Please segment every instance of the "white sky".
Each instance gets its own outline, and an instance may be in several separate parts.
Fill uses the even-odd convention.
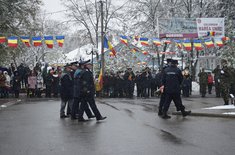
[[[42,6],[43,11],[44,9],[46,13],[56,12],[58,11],[65,10],[65,7],[62,5],[60,0],[42,0],[44,4],[43,8]],[[55,19],[61,21],[65,21],[64,12],[60,12],[60,13],[47,14],[47,17],[53,19]]]

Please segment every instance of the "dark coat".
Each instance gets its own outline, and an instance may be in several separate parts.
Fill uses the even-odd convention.
[[[183,80],[183,76],[180,69],[173,65],[169,67],[164,70],[163,79],[162,78],[162,83],[164,86],[164,92],[170,94],[180,94],[181,92],[181,84]]]
[[[65,73],[67,74],[63,74],[61,78],[61,99],[64,100],[73,99],[73,80],[70,74],[71,73]]]
[[[85,70],[82,72],[81,73],[80,81],[81,85],[81,95],[84,96],[93,96],[95,93],[95,88],[93,76],[92,72],[89,70]]]

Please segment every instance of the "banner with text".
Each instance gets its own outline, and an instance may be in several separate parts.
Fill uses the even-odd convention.
[[[198,18],[196,19],[197,23],[197,27],[198,37],[203,37],[208,36],[208,32],[213,32],[215,37],[220,37],[224,36],[224,18]]]

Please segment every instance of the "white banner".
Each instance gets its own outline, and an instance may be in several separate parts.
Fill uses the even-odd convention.
[[[198,38],[199,37],[203,37],[207,36],[208,32],[215,32],[215,36],[217,37],[221,37],[224,36],[224,18],[198,18],[196,19],[197,25]]]

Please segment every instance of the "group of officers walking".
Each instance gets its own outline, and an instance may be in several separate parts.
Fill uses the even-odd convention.
[[[61,104],[60,117],[63,118],[68,117],[69,114],[72,119],[78,119],[78,121],[86,121],[83,116],[84,112],[85,112],[88,118],[92,118],[96,117],[97,120],[102,120],[107,118],[101,115],[96,105],[94,97],[97,93],[95,89],[95,85],[92,72],[89,70],[92,68],[92,64],[87,61],[84,62],[67,64],[61,77]],[[181,85],[184,78],[181,71],[177,66],[178,62],[177,60],[167,59],[168,63],[159,74],[158,84],[156,82],[152,91],[153,93],[159,87],[161,91],[161,96],[159,106],[159,110],[158,115],[165,119],[171,118],[167,113],[170,106],[171,101],[173,101],[176,107],[177,111],[181,111],[181,112],[184,117],[190,114],[192,111],[186,111],[181,99],[181,92],[182,88]],[[152,75],[147,67],[142,74],[134,74],[131,68],[128,68],[123,77],[127,81],[126,86],[126,95],[131,98],[133,97],[134,87],[136,81],[137,87],[137,96],[141,95],[145,97],[150,95],[147,88],[150,88],[147,86],[151,86],[151,81],[147,79],[152,79]],[[142,78],[142,83],[138,86],[138,78]],[[67,102],[68,104],[67,114],[65,114],[65,109]],[[92,112],[95,114],[93,116]],[[139,90],[141,87],[141,91]],[[92,111],[91,113],[90,107]],[[104,89],[105,92],[105,86]]]
[[[64,68],[65,68],[63,73],[61,77],[61,101],[60,118],[65,118],[69,116],[69,114],[72,120],[77,119],[79,120],[77,121],[86,121],[83,116],[84,112],[86,113],[87,117],[87,118],[91,119],[92,118],[96,118],[97,121],[106,119],[106,117],[102,116],[99,111],[96,105],[94,97],[95,95],[95,88],[92,71],[91,73],[90,69],[92,68],[92,64],[88,61],[85,61],[81,62],[74,62],[70,64],[65,65]],[[68,103],[67,110],[67,114],[65,114],[66,103],[67,105]]]

